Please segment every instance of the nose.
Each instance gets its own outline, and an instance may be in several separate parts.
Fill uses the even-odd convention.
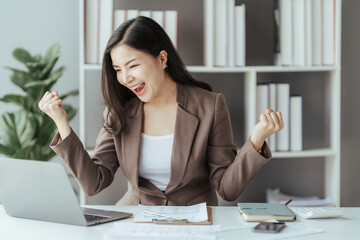
[[[122,78],[123,76],[123,81],[125,85],[129,85],[134,79],[135,78],[131,75],[127,73],[129,72],[126,71],[123,71],[123,75]]]

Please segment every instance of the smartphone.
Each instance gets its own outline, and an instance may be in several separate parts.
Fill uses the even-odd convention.
[[[284,227],[285,229],[285,223],[281,222],[279,223],[265,222],[261,222],[255,226],[252,230],[253,232],[270,233],[276,233],[280,232]]]

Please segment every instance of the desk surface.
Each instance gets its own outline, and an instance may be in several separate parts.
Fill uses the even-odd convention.
[[[13,240],[30,240],[34,239],[39,240],[58,240],[71,240],[73,239],[80,240],[84,239],[89,240],[101,240],[105,232],[117,222],[131,222],[131,219],[127,219],[110,223],[102,224],[90,227],[83,227],[23,219],[9,217],[5,212],[2,205],[0,205],[0,239]],[[323,219],[309,220],[299,219],[295,222],[287,223],[288,226],[317,228],[324,229],[325,232],[317,234],[298,237],[293,239],[311,240],[316,239],[336,240],[343,239],[358,239],[360,227],[360,208],[341,208],[344,214],[343,217],[334,219]],[[213,207],[213,224],[227,226],[239,226],[249,224],[244,221],[240,215],[237,207]],[[134,213],[137,207],[123,206],[87,206],[89,207],[130,212]]]

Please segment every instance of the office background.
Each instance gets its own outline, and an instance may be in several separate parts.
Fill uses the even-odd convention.
[[[0,79],[1,83],[0,96],[9,93],[21,93],[9,80],[10,71],[3,68],[5,66],[20,67],[20,65],[11,55],[12,50],[17,47],[24,47],[34,54],[42,53],[53,43],[58,41],[61,45],[61,56],[58,65],[66,65],[66,71],[55,87],[60,93],[78,88],[79,64],[79,50],[78,1],[72,0],[34,0],[30,1],[24,0],[0,0]],[[360,88],[359,78],[360,70],[357,59],[360,54],[360,31],[358,25],[360,18],[360,1],[348,0],[342,0],[342,99],[341,103],[342,121],[341,131],[342,135],[341,160],[341,206],[360,206],[360,188],[356,187],[360,180],[358,172],[360,168],[360,162],[357,151],[360,140],[358,124],[360,120],[360,112],[355,108],[360,100],[358,92]],[[262,169],[242,195],[242,200],[263,201],[265,197],[264,188],[280,186],[281,191],[306,195],[323,195],[324,183],[323,177],[324,173],[321,161],[313,161],[313,159],[304,159],[300,161],[282,159],[272,161]],[[236,98],[227,97],[227,101],[231,114],[235,137],[243,130],[236,124],[243,119],[236,109],[239,104]],[[202,74],[197,76],[212,79],[211,83],[215,85],[215,90],[227,92],[230,97],[235,88],[243,86],[231,85],[226,79],[231,78],[231,74],[225,75],[225,81],[230,85],[221,87],[216,82],[217,75]],[[15,105],[0,103],[0,114],[6,111],[16,110]],[[79,129],[79,120],[77,115],[71,124],[76,133]],[[78,98],[69,98],[70,103],[78,108]],[[311,90],[324,94],[320,86]],[[264,182],[269,182],[268,186],[264,186]],[[194,63],[199,61],[193,58]],[[186,61],[188,56],[183,56]]]

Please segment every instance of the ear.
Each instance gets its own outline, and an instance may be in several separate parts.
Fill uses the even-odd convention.
[[[159,54],[158,58],[159,60],[159,64],[160,64],[162,68],[166,68],[165,67],[167,63],[168,57],[167,59],[168,55],[167,52],[164,50],[162,50]]]

